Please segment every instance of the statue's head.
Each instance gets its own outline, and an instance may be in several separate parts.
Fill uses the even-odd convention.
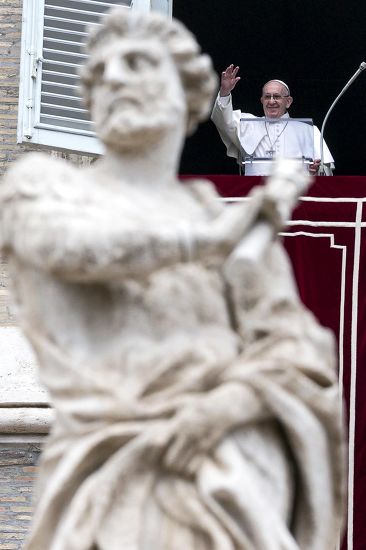
[[[91,112],[99,136],[109,148],[120,151],[133,150],[150,146],[174,127],[181,125],[187,134],[192,133],[199,122],[208,116],[216,86],[216,78],[209,56],[200,53],[200,49],[193,35],[179,22],[154,13],[150,14],[129,12],[126,8],[119,7],[112,10],[104,19],[103,24],[91,35],[88,46],[89,58],[81,75],[85,101]]]

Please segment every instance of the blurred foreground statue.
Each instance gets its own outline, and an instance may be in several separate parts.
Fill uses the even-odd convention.
[[[90,58],[82,76],[85,95],[107,154],[91,168],[81,170],[42,154],[27,155],[9,171],[6,183],[0,188],[2,248],[9,256],[21,323],[37,354],[42,379],[51,395],[57,417],[43,453],[33,527],[26,546],[27,550],[333,550],[342,516],[343,450],[340,409],[331,335],[305,310],[297,295],[289,265],[276,235],[308,180],[297,168],[283,160],[266,186],[256,189],[248,202],[224,207],[209,182],[197,181],[184,186],[175,177],[184,135],[209,113],[216,84],[209,58],[201,54],[195,39],[183,26],[156,15],[127,15],[117,8],[90,40]]]

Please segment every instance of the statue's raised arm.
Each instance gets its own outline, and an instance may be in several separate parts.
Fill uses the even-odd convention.
[[[284,222],[308,178],[294,165],[286,164],[268,188],[255,190],[250,203],[235,206],[228,210],[217,208],[210,214],[202,209],[193,188],[208,187],[202,182],[196,182],[190,193],[174,180],[170,184],[170,195],[173,190],[181,205],[186,203],[186,208],[169,212],[169,205],[156,204],[155,193],[143,190],[142,200],[135,202],[139,191],[131,193],[129,182],[121,175],[119,183],[121,192],[118,196],[108,182],[99,180],[99,170],[78,170],[62,161],[57,161],[43,154],[29,155],[10,169],[0,192],[1,216],[1,239],[4,252],[13,253],[22,261],[38,269],[68,280],[96,282],[132,277],[144,277],[159,269],[194,260],[207,264],[221,265],[247,233],[251,233],[260,219],[267,220],[268,234],[263,245],[267,244],[275,232]],[[155,205],[162,216],[149,216]],[[218,200],[211,191],[211,201]]]

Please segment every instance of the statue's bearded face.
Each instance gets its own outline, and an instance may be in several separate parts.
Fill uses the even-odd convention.
[[[117,151],[131,151],[144,149],[160,139],[171,129],[185,121],[186,111],[186,103],[178,71],[169,53],[157,39],[128,39],[114,40],[94,55],[93,72],[95,79],[91,92],[91,109],[98,136],[110,148]]]

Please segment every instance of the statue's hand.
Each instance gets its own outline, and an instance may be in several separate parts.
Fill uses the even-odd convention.
[[[171,438],[163,458],[163,463],[167,469],[185,475],[194,477],[206,455],[215,448],[220,441],[233,429],[246,423],[263,417],[263,405],[251,389],[241,384],[228,383],[210,392],[206,395],[198,397],[184,407],[173,420],[174,426],[174,434]]]
[[[174,421],[174,434],[171,439],[168,446],[163,460],[164,464],[167,469],[177,473],[190,476],[194,476],[199,468],[206,453],[216,446],[219,441],[224,435],[227,427],[222,418],[220,423],[211,423],[208,411],[208,403],[205,402],[204,407],[199,405],[195,406],[187,407],[178,414]]]

